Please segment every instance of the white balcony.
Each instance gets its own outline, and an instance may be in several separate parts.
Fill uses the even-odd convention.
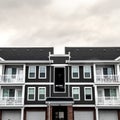
[[[104,83],[109,84],[116,83],[114,84],[119,83],[120,83],[119,76],[117,75],[96,75],[96,83],[100,84],[104,84]]]
[[[22,74],[18,75],[20,74],[16,75],[1,75],[0,78],[0,83],[23,83],[24,82],[23,75]]]
[[[0,106],[7,106],[5,107],[10,106],[22,106],[23,104],[23,99],[20,97],[17,98],[13,97],[4,97],[0,98]]]
[[[120,98],[118,97],[98,97],[97,100],[97,105],[110,105],[108,106],[116,105],[120,105]]]

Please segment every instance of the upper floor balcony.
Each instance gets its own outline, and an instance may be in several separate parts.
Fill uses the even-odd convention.
[[[23,104],[23,98],[19,97],[15,98],[17,97],[4,97],[0,98],[0,106],[5,106],[3,107],[7,106],[6,107],[10,106],[14,107],[15,106],[22,106]]]
[[[120,81],[119,77],[120,79],[119,75],[96,75],[96,83],[99,84],[115,84],[120,83]]]
[[[96,74],[95,78],[96,76],[95,83],[98,84],[119,84],[120,82],[120,77],[118,73],[117,67],[114,65],[97,65],[96,68]]]
[[[1,75],[0,78],[0,83],[23,83],[24,81],[24,79],[23,74],[14,74],[16,75],[8,74],[10,75],[6,74],[8,75]]]
[[[98,97],[97,100],[97,105],[106,105],[111,106],[120,105],[120,98],[118,97],[112,97],[114,96],[110,97],[104,97],[106,96],[102,97]]]

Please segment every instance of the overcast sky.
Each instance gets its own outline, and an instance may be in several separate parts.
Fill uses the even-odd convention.
[[[120,46],[120,0],[0,0],[0,47],[13,46],[50,46],[55,47],[57,53],[62,53],[65,46],[69,47],[70,46],[81,46],[79,47],[87,46],[85,47],[92,46]]]

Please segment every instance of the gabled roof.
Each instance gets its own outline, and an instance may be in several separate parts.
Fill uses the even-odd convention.
[[[120,47],[65,47],[65,52],[67,55],[70,51],[71,60],[114,60],[118,57],[120,56]]]
[[[52,55],[53,53],[53,48],[51,47],[29,47],[23,48],[25,47],[20,47],[16,48],[18,47],[11,48],[7,47],[8,48],[0,48],[0,58],[4,59],[5,60],[49,60],[49,53],[50,51]]]

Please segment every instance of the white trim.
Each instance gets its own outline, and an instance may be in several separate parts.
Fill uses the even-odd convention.
[[[40,65],[42,66],[39,66],[38,78],[41,79],[46,79],[47,74],[47,70],[46,66]],[[45,77],[40,77],[40,71],[41,67],[44,67],[45,69]]]
[[[65,85],[94,85],[94,83],[92,82],[85,82],[87,83],[81,82],[66,82]]]
[[[36,91],[35,87],[28,87],[27,90],[27,101],[35,101],[35,95]],[[33,88],[34,90],[34,99],[29,99],[29,93],[28,95],[29,91],[28,93],[29,89],[29,88]]]
[[[95,105],[91,105],[87,104],[89,105],[85,104],[87,105],[73,105],[73,107],[95,107]]]
[[[83,75],[84,79],[91,79],[91,72],[92,74],[91,69],[91,65],[84,65],[83,68]],[[86,71],[85,72],[85,67],[89,67],[89,69],[90,77],[86,77],[85,75]]]
[[[58,67],[64,67],[69,65],[67,64],[51,64],[51,66]]]
[[[53,63],[53,60],[7,60],[3,61],[0,61],[0,63],[24,63],[22,64],[29,63],[47,63],[45,64]]]
[[[71,66],[71,73],[72,79],[79,79],[80,77],[79,70],[80,72],[79,67],[79,66]],[[74,73],[73,68],[77,67],[75,68],[77,68],[77,71],[78,77],[74,77],[73,74]]]
[[[36,79],[36,65],[29,65],[28,68],[28,79]],[[30,77],[30,67],[34,67],[35,69],[34,74],[35,72],[35,76],[34,77]]]
[[[120,60],[120,56],[119,56],[114,60],[119,61]]]
[[[76,101],[80,101],[80,87],[72,87],[72,98]],[[79,98],[78,99],[74,99],[74,98],[73,94],[74,96],[73,89],[76,88],[79,90],[78,96]]]
[[[38,101],[42,101],[46,100],[46,87],[38,87]],[[39,91],[40,88],[44,88],[45,90],[45,95],[44,93],[45,98],[44,99],[40,99],[39,96],[40,92]]]
[[[71,55],[67,54],[51,54],[48,56],[53,57],[69,57]]]
[[[112,60],[66,60],[66,63],[119,63],[120,61]]]
[[[1,57],[0,58],[0,61],[4,61],[6,60]]]
[[[23,106],[26,107],[46,107],[48,106],[44,104],[42,105],[36,104],[38,105],[30,105],[32,104],[28,105],[27,104]]]
[[[93,99],[92,87],[84,87],[84,100],[87,101],[92,101]],[[91,99],[86,99],[86,94],[85,89],[87,88],[91,89]]]
[[[26,85],[54,85],[54,82],[28,82],[26,83],[24,84]]]

